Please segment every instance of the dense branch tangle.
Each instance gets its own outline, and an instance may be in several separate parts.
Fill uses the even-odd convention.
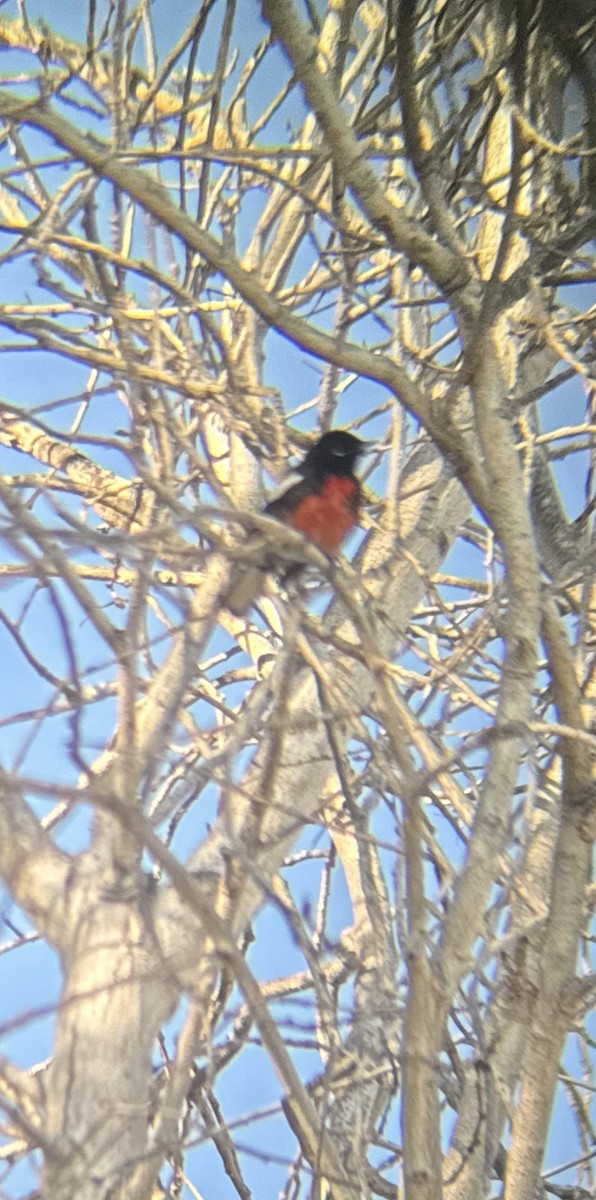
[[[89,5],[75,34],[2,10],[0,37],[11,85],[0,90],[0,325],[4,370],[0,441],[2,656],[15,676],[1,709],[0,869],[13,900],[1,962],[8,996],[21,954],[39,981],[39,1011],[22,1001],[4,1022],[0,1071],[10,1195],[33,1189],[34,1150],[42,1150],[47,1196],[144,1200],[159,1186],[181,1195],[267,1194],[472,1199],[500,1183],[507,1198],[534,1200],[544,1170],[576,1157],[575,1185],[590,1188],[589,1038],[582,1033],[595,988],[586,936],[588,851],[593,832],[594,465],[594,29],[580,0],[561,18],[550,5],[366,2],[244,4],[205,0],[186,29],[164,25],[159,4]],[[375,441],[360,548],[336,567],[260,519],[264,470],[273,481],[321,428],[347,426]],[[311,565],[289,597],[275,580],[248,621],[230,616],[223,601],[232,562],[256,560],[266,543]],[[565,1143],[548,1133],[555,1101]]]

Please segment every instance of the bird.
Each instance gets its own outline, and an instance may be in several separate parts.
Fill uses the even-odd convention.
[[[335,429],[324,433],[308,451],[304,459],[294,471],[295,478],[264,507],[264,515],[270,516],[299,532],[329,557],[335,557],[348,535],[358,522],[362,497],[361,483],[354,472],[359,458],[367,451],[369,445],[347,430]],[[232,580],[226,599],[226,606],[233,615],[243,616],[262,590],[264,573],[275,569],[275,561],[270,557],[257,566],[246,568]],[[284,579],[293,576],[302,566],[298,563],[289,566],[284,572]]]

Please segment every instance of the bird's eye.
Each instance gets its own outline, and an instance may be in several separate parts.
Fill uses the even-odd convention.
[[[332,451],[333,455],[339,457],[345,457],[347,452],[344,448],[336,447]]]

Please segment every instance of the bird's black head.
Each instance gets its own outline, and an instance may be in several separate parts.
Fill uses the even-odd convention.
[[[329,474],[346,477],[352,474],[358,458],[366,452],[367,444],[351,433],[343,430],[333,430],[323,434],[319,440],[310,448],[299,470],[303,475],[319,478]]]

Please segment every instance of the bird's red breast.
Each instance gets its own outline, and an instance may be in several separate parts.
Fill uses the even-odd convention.
[[[328,475],[317,490],[295,497],[296,502],[293,507],[291,491],[287,494],[283,519],[296,530],[302,533],[322,551],[332,557],[336,555],[344,541],[357,522],[360,502],[360,485],[358,480],[352,476],[343,477]],[[302,484],[296,484],[296,491],[305,492]]]

